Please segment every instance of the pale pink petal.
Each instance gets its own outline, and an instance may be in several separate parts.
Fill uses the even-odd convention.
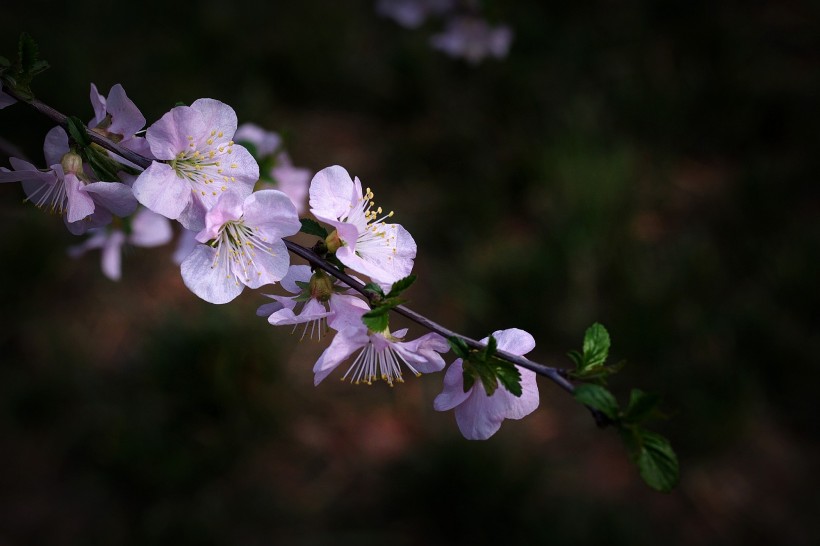
[[[236,131],[232,139],[238,143],[247,142],[253,144],[259,158],[271,155],[281,147],[282,143],[281,137],[276,132],[267,131],[252,123],[243,123]]]
[[[184,229],[179,236],[177,241],[177,245],[172,257],[173,262],[179,266],[184,260],[198,244],[196,240],[196,232]]]
[[[355,202],[354,195],[355,188],[350,176],[343,167],[337,165],[323,169],[314,175],[309,188],[311,213],[318,217],[332,218],[337,220],[347,215],[351,209],[351,205]],[[362,198],[361,193],[355,198]]]
[[[67,199],[66,221],[70,223],[79,221],[92,214],[95,210],[94,202],[90,195],[85,192],[83,183],[78,179],[76,175],[70,173],[65,175],[64,181]]]
[[[322,353],[314,366],[313,370],[315,374],[314,383],[316,386],[333,371],[340,364],[355,351],[365,346],[369,341],[366,331],[355,327],[350,327],[340,332],[336,335],[328,348]]]
[[[251,288],[257,288],[266,284],[272,284],[280,280],[287,274],[290,258],[286,245],[280,240],[269,242],[270,252],[264,252],[258,249],[251,251],[252,266],[246,264],[241,268],[233,264],[233,271],[241,281]]]
[[[111,115],[112,121],[107,130],[112,133],[130,137],[145,126],[146,120],[137,107],[127,96],[121,84],[116,84],[111,89],[107,98],[106,105],[106,112]]]
[[[445,373],[443,390],[434,400],[434,409],[438,411],[446,411],[454,408],[463,403],[469,397],[469,392],[464,392],[463,385],[463,363],[462,359],[456,359],[450,366]]]
[[[184,106],[178,106],[168,112],[147,129],[146,135],[151,151],[156,159],[171,160],[175,158],[179,152],[188,150],[191,144],[206,140],[208,133],[208,129],[200,113],[190,107]]]
[[[221,195],[212,209],[207,212],[205,218],[205,228],[196,236],[196,240],[202,243],[206,243],[210,240],[216,239],[221,228],[229,221],[235,221],[242,217],[243,211],[243,201],[240,196],[232,192],[228,192]]]
[[[101,267],[104,274],[110,279],[116,281],[120,280],[121,276],[121,248],[125,240],[125,234],[118,230],[110,233],[102,249],[101,260]]]
[[[62,157],[69,152],[69,141],[68,136],[64,129],[58,126],[51,129],[47,134],[44,141],[44,152],[46,164],[50,166],[61,163]]]
[[[286,194],[276,190],[261,190],[250,195],[244,202],[244,213],[245,221],[248,225],[253,226],[262,234],[270,240],[282,238],[299,232],[301,224],[293,204]]]
[[[237,129],[237,117],[234,110],[228,105],[218,100],[207,98],[202,98],[195,101],[191,104],[191,108],[199,113],[203,122],[209,133],[215,130],[218,134],[214,136],[214,142],[226,141],[232,140]],[[223,133],[221,137],[218,135],[219,131]]]
[[[214,267],[215,249],[206,245],[197,245],[181,264],[181,272],[184,283],[192,292],[204,300],[216,304],[228,303],[237,297],[244,290],[244,285],[236,280],[234,276],[228,274],[225,264],[219,263]]]
[[[407,342],[394,343],[393,346],[397,353],[410,365],[421,373],[430,373],[439,371],[443,369],[445,365],[444,361],[440,353],[445,353],[449,350],[449,346],[446,340],[441,336],[435,333],[429,333],[417,339]],[[400,332],[395,332],[395,337],[404,337]]]
[[[280,284],[284,289],[293,294],[298,294],[303,290],[296,283],[297,281],[302,282],[309,282],[311,278],[312,274],[310,266],[304,265],[291,265],[286,275],[281,279]]]
[[[101,205],[117,216],[123,217],[131,214],[136,210],[138,203],[131,188],[124,184],[117,182],[96,182],[85,185],[85,191],[91,195],[95,202]]]
[[[503,330],[493,332],[492,336],[496,339],[498,349],[519,356],[527,354],[535,348],[535,341],[532,335],[523,330],[515,328]],[[484,338],[481,343],[487,343],[490,338]]]
[[[131,244],[141,247],[153,247],[163,245],[171,241],[174,232],[168,219],[145,208],[140,208],[132,218],[131,226],[132,230],[128,239]]]
[[[459,429],[464,437],[471,440],[483,440],[488,438],[498,431],[503,421],[502,409],[499,405],[503,406],[503,401],[499,398],[489,398],[478,380],[470,391],[470,394],[464,402],[455,408],[454,412]]]
[[[178,177],[173,168],[169,165],[157,162],[153,162],[146,170],[139,175],[133,186],[133,194],[139,202],[149,209],[170,219],[177,219],[191,200],[191,187],[185,179]]]
[[[106,117],[106,99],[99,93],[98,89],[94,83],[90,83],[90,99],[94,112],[94,117],[89,123],[89,127],[95,127],[101,123]]]
[[[516,397],[504,389],[503,393],[508,398],[507,403],[508,407],[505,413],[505,417],[509,419],[520,419],[533,412],[539,405],[539,393],[538,391],[535,372],[518,367],[517,368],[521,374],[521,378],[522,396]],[[499,390],[504,388],[500,385]]]

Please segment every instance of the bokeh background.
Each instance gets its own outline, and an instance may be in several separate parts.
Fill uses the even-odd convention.
[[[818,533],[819,496],[817,415],[820,209],[818,137],[820,85],[820,9],[811,2],[485,2],[487,17],[510,24],[516,35],[508,58],[470,66],[429,48],[437,23],[410,31],[376,15],[373,1],[232,2],[6,2],[0,16],[0,54],[12,56],[19,31],[32,33],[52,68],[34,84],[38,97],[62,111],[90,119],[89,82],[105,91],[120,82],[151,123],[177,102],[212,96],[234,106],[240,118],[284,133],[293,162],[315,170],[339,163],[376,190],[378,204],[394,211],[420,244],[411,306],[454,329],[475,337],[515,325],[535,335],[535,360],[560,366],[594,320],[607,324],[613,339],[613,357],[629,363],[611,385],[623,400],[632,386],[661,393],[671,420],[656,425],[674,443],[681,460],[681,484],[668,496],[645,488],[612,431],[598,431],[589,416],[558,388],[541,381],[541,408],[522,422],[509,422],[487,443],[462,440],[452,415],[431,409],[442,376],[363,388],[330,380],[315,389],[310,368],[326,344],[303,341],[253,315],[263,298],[250,290],[225,307],[206,304],[187,292],[170,257],[173,248],[134,249],[125,256],[122,282],[110,282],[100,273],[98,254],[70,260],[65,248],[78,242],[57,219],[23,204],[18,185],[0,186],[0,438],[0,544],[578,544],[699,544],[812,543]],[[0,138],[42,163],[42,139],[51,123],[18,105],[0,112]]]

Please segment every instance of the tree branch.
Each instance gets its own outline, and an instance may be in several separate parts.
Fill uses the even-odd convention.
[[[338,279],[360,293],[370,302],[375,294],[366,290],[364,284],[334,266],[309,249],[289,240],[283,240],[289,251],[307,261],[315,268],[319,268]],[[567,378],[569,370],[547,366],[505,351],[498,350],[496,356],[548,378],[565,391],[572,394],[576,388]],[[480,350],[486,348],[483,343],[448,329],[405,306],[401,305],[391,309],[427,329],[446,337],[456,337],[461,339],[471,348]],[[88,134],[94,143],[116,154],[143,169],[147,169],[151,164],[152,160],[125,148],[92,130],[88,130]],[[3,91],[23,103],[27,104],[65,128],[67,127],[67,117],[55,109],[34,98],[28,99],[16,93],[14,89],[5,87]],[[602,428],[613,424],[612,420],[595,408],[586,406],[591,413],[598,427]]]

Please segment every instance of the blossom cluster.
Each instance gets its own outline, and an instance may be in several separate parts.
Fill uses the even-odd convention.
[[[501,59],[507,56],[514,35],[508,25],[500,24],[494,27],[482,16],[479,3],[475,0],[378,0],[376,4],[377,13],[394,21],[405,28],[414,29],[419,27],[428,19],[443,21],[443,30],[430,37],[430,45],[451,57],[463,59],[474,65],[489,57]]]
[[[445,371],[449,341],[434,331],[413,339],[407,329],[391,330],[386,312],[399,303],[398,294],[410,284],[417,251],[415,240],[403,226],[392,221],[394,214],[376,205],[375,192],[338,164],[314,173],[293,165],[278,135],[251,124],[239,126],[234,109],[216,99],[204,98],[173,108],[143,131],[147,121],[119,84],[104,97],[92,83],[90,97],[94,113],[86,129],[146,159],[144,169],[117,154],[89,144],[58,126],[48,132],[44,142],[45,169],[18,158],[10,158],[11,169],[0,167],[0,182],[20,182],[29,202],[62,217],[70,233],[89,237],[68,250],[73,257],[100,248],[103,274],[114,280],[121,279],[123,246],[154,247],[171,241],[176,223],[179,234],[175,255],[185,286],[203,300],[216,304],[229,303],[247,289],[280,284],[283,293],[267,295],[272,299],[256,311],[272,325],[302,327],[302,337],[333,337],[312,368],[316,386],[342,366],[341,379],[355,384],[402,383],[408,373],[417,376]],[[475,366],[458,357],[443,374],[443,389],[433,404],[438,411],[454,410],[458,427],[467,439],[485,439],[497,432],[504,419],[520,419],[539,406],[535,373],[519,368],[520,392],[514,395],[500,379],[476,381]],[[285,238],[304,230],[299,215],[308,209],[315,220],[306,219],[322,236],[313,249],[328,263],[366,279],[381,296],[374,300],[320,268],[291,263]],[[533,337],[520,329],[495,331],[491,338],[500,350],[521,356],[535,347]],[[11,104],[12,98],[1,94],[2,106]],[[385,320],[372,320],[374,313]]]

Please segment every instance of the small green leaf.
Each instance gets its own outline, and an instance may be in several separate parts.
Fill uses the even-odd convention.
[[[613,365],[608,365],[600,366],[595,368],[579,370],[570,370],[569,374],[571,378],[584,381],[605,381],[606,378],[622,369],[625,364],[625,361],[621,361]]]
[[[456,356],[462,359],[468,359],[470,350],[467,344],[461,337],[452,336],[447,339],[448,343]]]
[[[494,370],[489,366],[479,363],[474,367],[477,372],[488,397],[492,396],[497,389],[499,384],[498,378]]]
[[[387,295],[388,298],[393,297],[399,296],[402,292],[408,289],[415,281],[417,277],[413,273],[397,281],[392,285],[391,289]]]
[[[174,105],[175,107],[182,106],[187,106],[187,104],[185,102],[181,101],[177,101]]]
[[[317,236],[325,239],[328,235],[326,229],[317,222],[311,219],[304,218],[300,220],[301,224],[300,231],[307,234]]]
[[[512,394],[517,397],[521,396],[523,392],[521,384],[521,375],[519,369],[512,363],[496,358],[492,359],[495,366],[495,371],[498,379],[505,388]]]
[[[388,327],[389,321],[389,315],[386,311],[375,313],[372,311],[363,315],[362,320],[366,327],[373,332],[382,332]],[[379,308],[375,311],[381,311]]]
[[[583,345],[583,369],[588,369],[600,366],[604,364],[608,356],[610,345],[610,337],[606,329],[600,323],[595,323],[588,328],[585,334]]]
[[[85,148],[91,145],[91,141],[85,126],[80,119],[75,116],[71,116],[67,118],[67,129],[72,140],[79,146]]]
[[[617,419],[619,408],[617,401],[609,390],[599,385],[591,384],[583,384],[575,388],[574,392],[574,396],[579,402],[599,410],[612,420]]]
[[[0,56],[0,67],[6,68],[10,67],[11,63],[10,62],[6,57],[2,56]]]
[[[297,286],[298,287],[304,290],[308,290],[310,287],[310,282],[308,281],[294,281],[294,282]]]
[[[635,423],[644,421],[651,416],[660,401],[660,396],[644,392],[639,389],[633,389],[630,395],[630,399],[624,414],[624,420]]]
[[[641,477],[651,488],[663,492],[669,492],[676,486],[679,480],[679,463],[676,455],[669,442],[663,436],[641,429],[639,433],[641,447],[636,457],[636,461]]]

